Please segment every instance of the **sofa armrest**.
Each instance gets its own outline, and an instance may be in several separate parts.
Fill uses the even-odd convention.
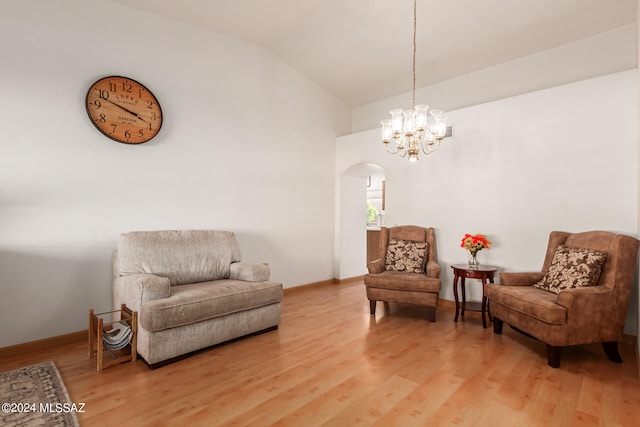
[[[384,261],[381,259],[377,259],[368,263],[367,267],[368,269],[369,274],[379,274],[383,272],[384,270]]]
[[[230,264],[230,279],[252,282],[268,281],[270,278],[270,269],[267,263],[259,264],[251,264],[239,262]]]
[[[114,281],[113,285],[114,301],[114,307],[120,307],[120,304],[126,304],[131,310],[140,311],[142,304],[148,301],[167,298],[171,295],[170,288],[170,282],[168,278],[150,274],[143,273],[139,274],[133,274],[117,277]]]
[[[612,321],[611,307],[616,305],[616,293],[611,289],[606,286],[590,286],[586,287],[567,289],[561,292],[558,296],[557,303],[566,308],[568,322],[577,321],[584,323],[583,327],[591,327],[594,325],[604,325]],[[571,313],[582,313],[579,316],[571,315]]]
[[[536,283],[540,281],[545,275],[541,272],[501,272],[500,275],[500,284],[504,286],[531,286]]]
[[[426,265],[426,273],[428,277],[433,278],[439,278],[441,273],[441,268],[437,262],[430,260],[429,260]]]

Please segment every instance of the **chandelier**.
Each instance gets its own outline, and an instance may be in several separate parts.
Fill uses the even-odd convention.
[[[400,153],[401,157],[408,157],[409,161],[413,162],[417,161],[420,150],[427,155],[438,149],[441,141],[445,137],[447,129],[446,118],[442,110],[429,109],[429,105],[416,105],[416,54],[417,0],[414,0],[413,18],[413,66],[412,70],[413,82],[413,110],[390,109],[391,119],[381,120],[382,130],[382,139],[386,149],[391,154]]]

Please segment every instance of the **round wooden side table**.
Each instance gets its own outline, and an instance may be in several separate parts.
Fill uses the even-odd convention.
[[[487,328],[485,313],[487,313],[488,303],[484,293],[484,285],[487,283],[494,283],[494,276],[498,268],[494,266],[486,265],[480,265],[472,268],[467,264],[455,264],[450,266],[454,271],[453,289],[455,300],[456,312],[454,322],[458,322],[459,312],[463,318],[465,310],[476,311],[481,312],[483,328]],[[480,279],[482,286],[482,303],[466,302],[465,278],[476,279]],[[462,293],[462,303],[460,303],[458,292],[458,283],[460,277],[460,285]],[[490,321],[491,316],[489,312]]]

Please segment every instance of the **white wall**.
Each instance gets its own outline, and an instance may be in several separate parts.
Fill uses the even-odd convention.
[[[361,191],[364,187],[366,190],[366,178],[362,177],[346,175],[337,178],[340,180],[341,210],[340,224],[343,226],[343,233],[340,234],[339,244],[340,252],[338,267],[335,277],[344,279],[362,275],[362,270],[366,265],[366,252],[360,250],[367,245],[366,236],[366,191]]]
[[[635,25],[632,24],[574,42],[530,55],[418,89],[415,96],[419,103],[427,103],[433,107],[449,111],[555,86],[635,68]],[[409,108],[411,103],[411,92],[401,94],[353,109],[352,132],[357,132],[374,128],[379,126],[379,121],[389,116],[388,111],[393,108]],[[407,75],[407,87],[410,88],[410,75]],[[417,69],[418,74],[429,71]]]
[[[332,278],[334,274],[334,195],[325,189],[334,187],[335,137],[350,130],[350,110],[307,78],[258,46],[194,28],[110,2],[74,0],[5,2],[0,10],[0,51],[2,55],[0,148],[0,347],[86,329],[87,309],[107,310],[111,305],[110,257],[119,233],[132,230],[202,228],[235,230],[246,261],[269,261],[273,278],[288,287]],[[156,93],[165,114],[163,129],[155,139],[139,146],[129,146],[106,139],[90,123],[83,105],[87,89],[98,78],[115,73],[137,79]]]
[[[377,129],[338,138],[336,177],[352,165],[364,162],[373,162],[383,166],[386,176],[386,225],[411,224],[435,227],[439,262],[443,266],[441,298],[453,300],[451,264],[466,261],[467,253],[458,246],[464,233],[485,233],[495,246],[478,254],[482,263],[497,265],[504,271],[539,271],[545,254],[549,232],[554,230],[577,231],[596,229],[610,230],[638,237],[638,77],[635,69],[474,106],[449,112],[450,121],[455,127],[455,139],[443,141],[441,149],[411,165],[407,160],[386,154]],[[636,334],[637,306],[636,299],[629,313],[625,332]],[[479,286],[471,288],[471,297],[479,300],[480,290]]]
[[[637,77],[639,82],[638,86],[639,90],[638,95],[638,102],[640,103],[640,33],[638,30],[638,24],[640,21],[640,0],[638,0],[636,7],[636,55]],[[636,310],[636,316],[637,334],[635,335],[640,335],[640,291],[637,286],[635,289],[636,293],[636,298],[638,310]],[[636,343],[637,349],[636,356],[639,367],[640,365],[640,339],[636,336]],[[639,138],[638,143],[640,146],[640,104],[638,110],[639,114],[638,119],[639,133]],[[640,211],[640,177],[639,175],[638,191],[639,213]],[[638,228],[640,231],[640,214],[638,220]],[[640,170],[640,149],[639,152],[638,162]],[[639,265],[637,274],[640,276],[640,265]],[[640,378],[640,368],[638,368],[638,375]]]

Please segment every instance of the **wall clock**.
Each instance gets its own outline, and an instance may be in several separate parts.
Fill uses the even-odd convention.
[[[153,93],[142,84],[130,78],[119,76],[108,76],[100,79],[93,84],[87,93],[85,103],[86,109],[91,121],[100,132],[109,138],[122,143],[133,144],[138,144],[146,142],[156,136],[162,126],[163,118],[161,107]]]

